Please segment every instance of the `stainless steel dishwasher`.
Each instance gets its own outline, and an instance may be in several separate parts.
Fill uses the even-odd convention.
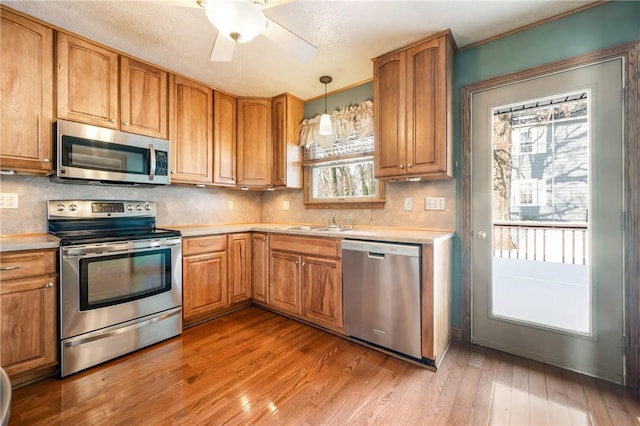
[[[401,244],[348,240],[342,240],[344,313],[346,332],[351,337],[383,347],[421,360],[421,277],[420,246]]]

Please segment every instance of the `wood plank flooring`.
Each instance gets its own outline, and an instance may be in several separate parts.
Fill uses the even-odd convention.
[[[640,424],[640,394],[615,385],[554,367],[480,347],[455,343],[450,349],[437,372],[424,369],[311,327],[257,308],[252,307],[186,330],[183,335],[64,379],[48,379],[14,391],[10,425],[31,424],[91,425],[238,424],[298,424],[461,425],[545,425],[636,425]]]

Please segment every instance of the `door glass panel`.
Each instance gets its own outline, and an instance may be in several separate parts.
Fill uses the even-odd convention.
[[[591,293],[589,263],[589,148],[590,132],[589,111],[590,91],[579,91],[497,107],[492,112],[493,166],[492,214],[493,230],[493,267],[491,294],[491,315],[496,318],[586,335],[591,334]]]

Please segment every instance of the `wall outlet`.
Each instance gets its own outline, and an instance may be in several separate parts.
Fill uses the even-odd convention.
[[[234,201],[231,200],[227,201],[227,209],[229,210],[233,210],[234,207],[233,202]]]
[[[288,211],[289,209],[290,211],[290,205],[289,201],[286,200],[282,202],[282,210]]]
[[[0,193],[0,208],[8,208],[17,209],[18,207],[19,195],[16,193]]]
[[[440,211],[445,210],[445,197],[425,197],[425,205],[424,209],[427,210],[438,210]]]
[[[405,197],[404,200],[404,211],[413,211],[413,197]]]

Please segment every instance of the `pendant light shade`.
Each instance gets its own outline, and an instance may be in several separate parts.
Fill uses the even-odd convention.
[[[216,27],[222,36],[238,43],[246,43],[262,33],[266,29],[267,21],[263,13],[258,5],[248,1],[216,0],[210,0],[205,3],[205,8],[207,17],[212,24]]]
[[[324,114],[321,115],[319,127],[319,135],[329,135],[333,134],[331,119],[330,115],[327,112],[327,84],[332,82],[332,77],[328,76],[320,76],[320,82],[325,85],[325,94],[324,99],[325,103]]]

